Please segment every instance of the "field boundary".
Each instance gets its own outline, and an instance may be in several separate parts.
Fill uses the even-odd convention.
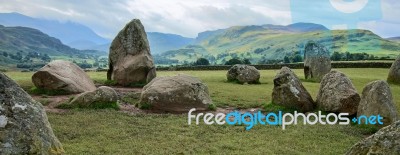
[[[331,62],[332,68],[390,68],[392,64],[392,62]],[[227,70],[232,66],[228,65],[210,65],[208,66],[181,66],[161,67],[157,67],[157,70],[162,71],[170,70],[171,71],[175,71],[196,70]],[[282,68],[284,66],[288,67],[292,69],[301,69],[305,66],[304,65],[303,63],[292,63],[288,64],[272,64],[254,65],[250,65],[255,67],[259,70],[263,70],[278,69]]]

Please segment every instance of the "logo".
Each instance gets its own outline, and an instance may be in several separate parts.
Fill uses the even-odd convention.
[[[193,107],[188,113],[188,125],[192,125],[193,123],[196,125],[202,124],[209,125],[217,124],[218,125],[246,125],[245,129],[248,130],[252,129],[255,125],[274,126],[281,126],[284,131],[288,125],[296,125],[300,123],[307,125],[313,125],[317,124],[328,125],[350,125],[350,120],[348,113],[342,113],[336,114],[334,113],[324,114],[320,111],[313,113],[303,114],[305,113],[299,113],[295,110],[293,114],[291,113],[283,113],[281,110],[277,113],[272,113],[274,112],[264,114],[260,111],[252,113],[248,112],[241,113],[238,111],[234,111],[226,114],[224,113],[201,113],[193,114],[197,110]],[[376,115],[366,116],[363,115],[357,118],[353,118],[352,121],[356,124],[383,124],[382,119],[384,118],[379,115],[375,116]]]
[[[339,25],[345,25],[347,28],[352,29],[357,28],[357,24],[361,22],[367,22],[371,21],[380,20],[382,17],[381,3],[380,0],[317,0],[319,1],[311,0],[290,0],[290,8],[292,20],[292,23],[303,22],[308,22],[321,24],[326,26],[331,29]]]
[[[331,51],[338,50],[334,44],[340,44],[342,48],[338,51],[346,52],[347,51],[352,51],[352,45],[354,42],[354,35],[358,34],[356,30],[360,25],[375,21],[382,19],[381,0],[290,0],[290,8],[292,23],[297,23],[301,22],[321,24],[325,26],[329,29],[334,29],[349,30],[342,36],[332,31],[327,31],[319,32],[319,36],[326,39],[318,40],[325,45],[334,45],[332,46],[325,47]],[[381,41],[373,41],[373,43],[370,42],[370,51],[376,51],[381,50]],[[342,37],[346,39],[343,45],[343,39],[338,39]]]

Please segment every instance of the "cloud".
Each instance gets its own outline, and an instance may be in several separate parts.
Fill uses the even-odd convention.
[[[291,13],[291,4],[294,0],[269,1],[261,0],[249,0],[245,1],[241,0],[109,0],[105,1],[91,0],[28,0],[16,0],[12,1],[6,0],[0,0],[1,4],[0,8],[1,12],[18,12],[29,16],[62,21],[71,21],[83,24],[89,27],[102,36],[112,39],[125,24],[134,18],[140,19],[144,25],[147,31],[152,32],[174,33],[189,37],[196,37],[198,33],[203,31],[224,28],[232,26],[241,25],[275,24],[286,25],[296,21]],[[376,22],[386,25],[399,25],[399,18],[395,17],[400,13],[397,9],[400,4],[397,0],[382,0],[383,20]],[[318,19],[313,22],[320,23],[328,21],[337,21],[341,18],[330,18],[328,19]],[[380,32],[385,35],[389,33],[381,28],[374,28],[373,31]],[[360,27],[372,27],[371,24],[360,23]],[[317,3],[312,3],[321,7],[314,7],[317,9],[324,9],[325,5],[321,5]],[[395,33],[400,36],[400,31]],[[303,16],[307,17],[307,13]]]
[[[381,6],[383,11],[382,12],[382,19],[377,21],[365,22],[359,23],[359,28],[366,29],[370,30],[376,33],[385,38],[390,37],[396,37],[400,36],[400,28],[399,30],[400,24],[400,18],[397,17],[400,15],[400,10],[397,8],[400,8],[400,1],[396,0],[382,0],[382,4]]]
[[[148,31],[157,31],[181,34],[185,36],[195,37],[197,33],[202,31],[216,29],[224,28],[237,25],[246,25],[271,23],[278,24],[286,24],[290,23],[290,12],[286,11],[279,11],[279,13],[271,8],[261,1],[259,1],[258,5],[251,3],[240,1],[231,1],[227,0],[217,1],[206,0],[200,1],[193,1],[171,0],[166,1],[144,0],[133,1],[127,2],[126,8],[130,13],[135,14],[141,19]]]

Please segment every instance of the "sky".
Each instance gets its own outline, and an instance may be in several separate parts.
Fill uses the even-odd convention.
[[[298,22],[311,22],[321,24],[330,29],[345,29],[356,28],[367,29],[372,31],[383,37],[389,37],[400,36],[400,0],[0,0],[0,12],[6,13],[11,12],[17,12],[28,16],[53,20],[57,20],[63,22],[70,21],[82,24],[88,26],[98,34],[106,38],[111,39],[123,28],[126,23],[135,18],[140,19],[147,32],[157,32],[178,34],[187,37],[196,37],[199,32],[218,29],[227,28],[232,26],[269,24],[286,25]]]

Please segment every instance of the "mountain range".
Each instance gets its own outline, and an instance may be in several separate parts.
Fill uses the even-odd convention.
[[[386,57],[395,58],[400,52],[400,46],[399,42],[391,41],[381,37],[368,30],[355,29],[351,30],[330,30],[321,25],[312,23],[297,23],[284,26],[280,25],[268,25],[234,26],[229,28],[203,32],[198,35],[193,44],[177,50],[170,50],[154,57],[163,59],[163,62],[178,63],[188,63],[196,61],[197,58],[202,57],[206,58],[212,62],[217,64],[221,64],[230,59],[236,57],[243,59],[249,59],[254,63],[262,61],[279,59],[282,60],[285,56],[302,55],[304,51],[305,44],[309,41],[314,41],[320,43],[329,49],[330,53],[337,52],[364,53],[371,54],[378,57]]]
[[[83,43],[87,43],[91,45],[108,43],[110,40],[101,37],[94,32],[89,28],[83,25],[77,23],[71,22],[61,22],[53,20],[49,20],[31,17],[27,16],[17,13],[0,13],[0,24],[6,26],[19,26],[28,27],[32,28],[37,29],[53,37],[60,39],[64,44],[69,45],[73,47],[77,47],[82,46],[81,42]]]
[[[387,40],[398,42],[400,42],[400,37],[390,37],[392,38],[387,38]]]
[[[151,49],[151,53],[154,54],[160,54],[166,51],[171,50],[178,49],[187,45],[192,44],[195,40],[194,38],[190,38],[179,36],[181,35],[163,33],[155,32],[147,32],[147,38],[148,38]],[[109,51],[109,46],[110,48],[111,43],[107,43],[105,44],[88,47],[84,48],[86,49],[90,49],[104,51]]]
[[[32,28],[37,29],[53,37],[60,39],[62,43],[74,48],[84,50],[88,49],[91,50],[98,50],[108,52],[110,46],[111,40],[102,37],[97,34],[90,28],[81,24],[67,21],[68,22],[61,22],[54,20],[50,20],[30,17],[17,13],[0,13],[0,25],[9,26],[19,26],[28,27]],[[147,33],[150,44],[152,48],[152,53],[157,54],[168,50],[177,49],[191,43],[195,39],[183,37],[179,35],[173,34],[169,34],[154,32],[149,32]]]
[[[284,56],[302,55],[306,43],[312,40],[322,44],[332,52],[368,53],[377,56],[394,58],[399,54],[400,48],[400,43],[399,38],[392,38],[384,39],[370,31],[357,29],[351,30],[330,30],[322,25],[311,23],[296,23],[288,25],[273,25],[269,24],[261,25],[237,26],[222,29],[200,32],[196,38],[189,38],[174,34],[170,34],[155,32],[147,32],[147,36],[150,44],[151,51],[157,64],[175,64],[190,63],[201,57],[206,58],[211,62],[215,64],[222,64],[232,58],[248,59],[253,63],[268,60],[282,60]],[[69,22],[61,23],[63,22],[34,18],[15,13],[0,13],[0,25],[4,24],[6,26],[0,26],[0,52],[12,54],[29,55],[29,53],[36,52],[40,54],[46,54],[53,58],[74,57],[82,59],[83,62],[89,57],[107,56],[108,50],[110,46],[110,40],[103,38],[87,27],[77,23]],[[0,64],[11,64],[19,62],[6,56],[0,54]]]
[[[10,66],[14,65],[18,63],[33,63],[30,58],[50,58],[50,57],[58,59],[61,58],[67,58],[77,60],[82,60],[97,57],[107,54],[104,52],[92,50],[79,50],[68,46],[64,44],[58,39],[50,36],[36,29],[25,27],[6,27],[0,24],[0,62],[1,66]]]

